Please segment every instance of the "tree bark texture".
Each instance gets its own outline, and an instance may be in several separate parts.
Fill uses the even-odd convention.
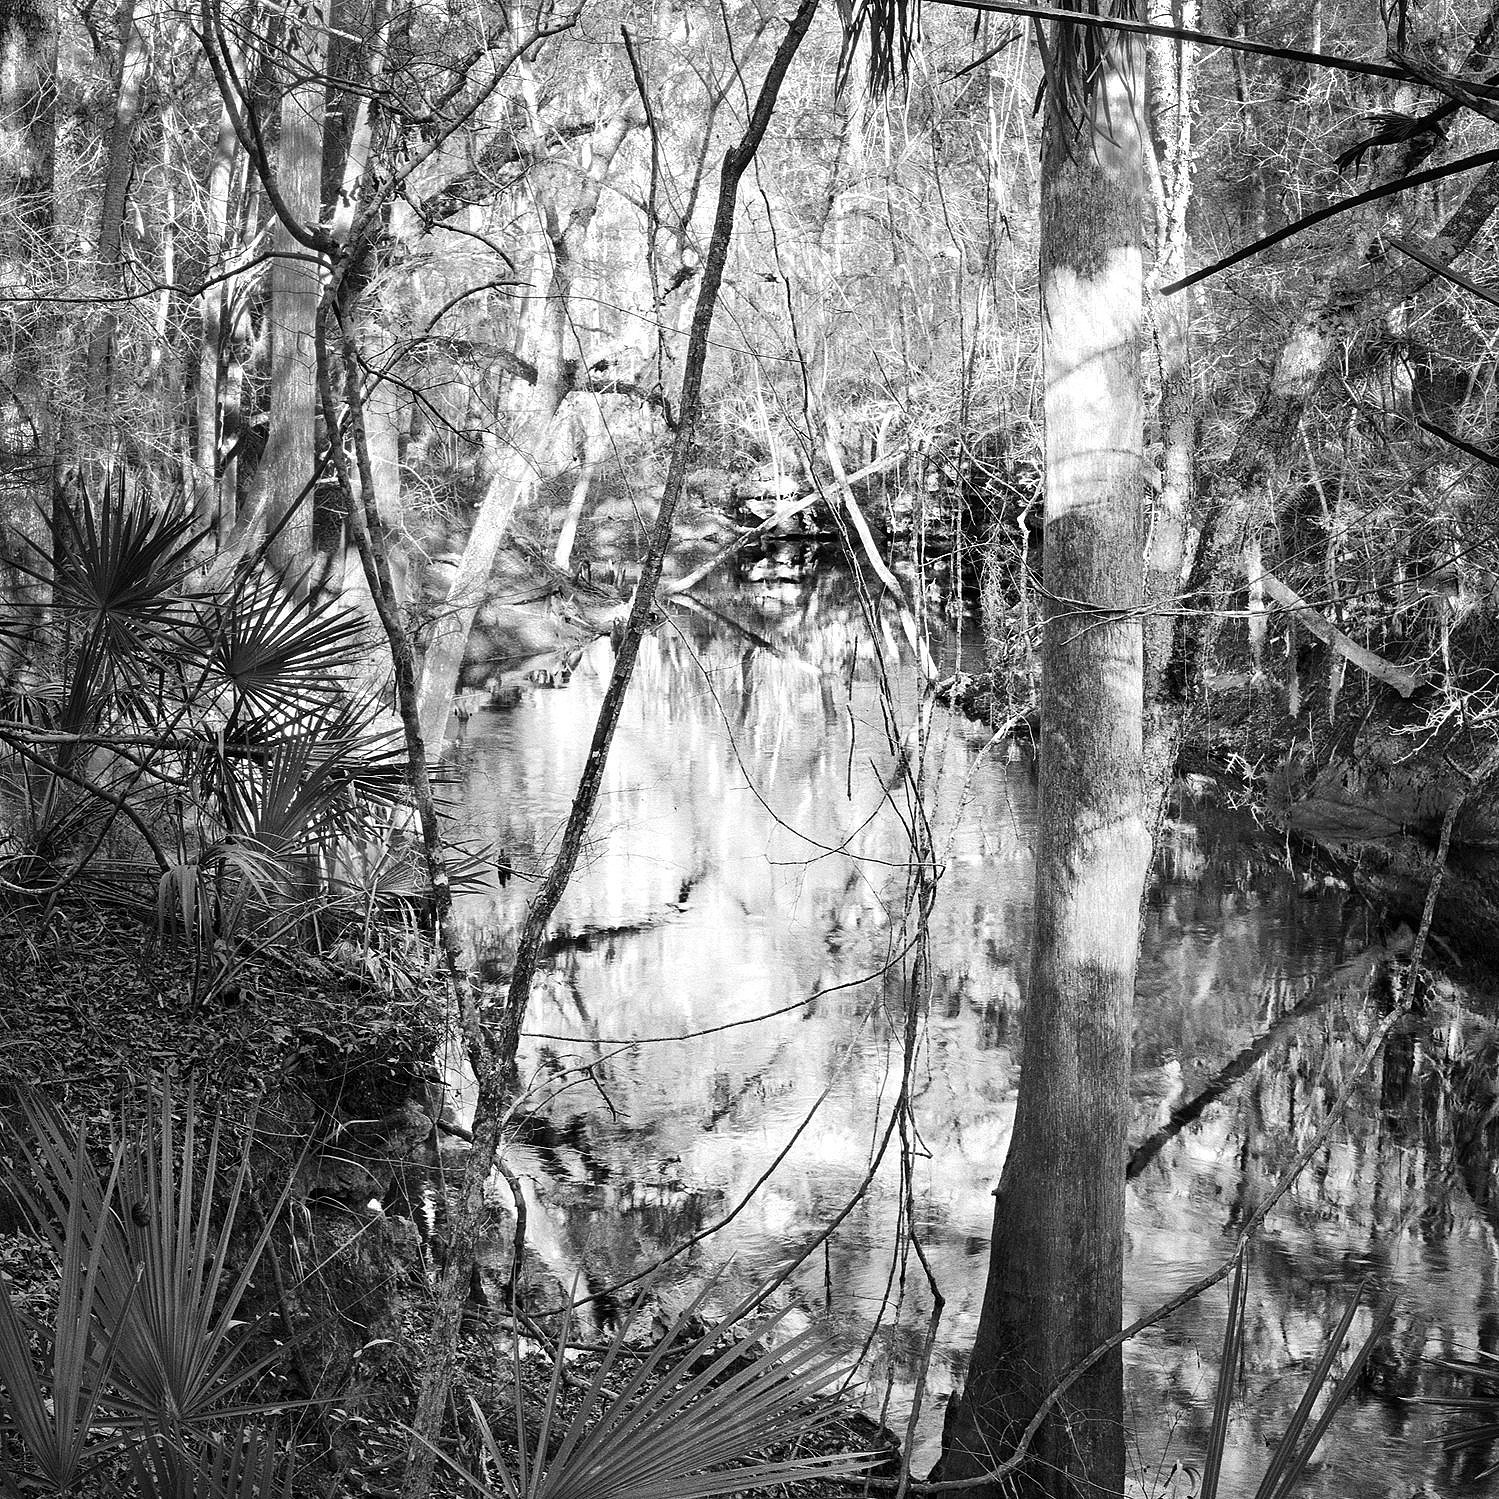
[[[145,36],[138,22],[134,0],[127,0],[120,19],[120,56],[116,76],[116,105],[109,135],[107,160],[96,243],[101,284],[107,292],[118,294],[123,290],[121,257],[125,214],[134,170],[143,95],[149,70],[149,55]],[[109,418],[112,356],[120,320],[114,306],[106,303],[88,345],[86,378],[87,416],[92,420]]]
[[[316,462],[317,355],[316,324],[321,288],[319,262],[278,215],[273,234],[274,255],[269,272],[270,420],[267,444],[256,480],[256,490],[266,498],[266,529],[279,528],[269,550],[270,563],[286,578],[299,577],[313,558],[313,503],[308,489]],[[293,63],[298,79],[287,88],[280,101],[276,183],[286,210],[303,226],[317,226],[322,212],[321,182],[326,91],[323,76],[327,47],[327,0],[308,0],[294,31]]]
[[[997,1193],[989,1274],[968,1379],[950,1414],[938,1478],[976,1478],[1004,1457],[1065,1371],[1121,1327],[1128,1074],[1140,903],[1150,852],[1142,795],[1143,410],[1140,371],[1143,324],[1142,223],[1145,209],[1142,48],[1123,39],[1109,52],[1081,119],[1050,109],[1042,173],[1041,282],[1045,382],[1046,476],[1040,799],[1031,962],[1015,1127]],[[1022,1493],[1068,1499],[1123,1493],[1122,1359],[1117,1349],[1090,1369],[1041,1425],[1016,1480]]]
[[[3,372],[4,398],[0,405],[0,514],[7,523],[0,529],[6,536],[39,535],[36,504],[50,490],[52,467],[52,426],[46,384],[44,321],[50,314],[24,300],[37,294],[36,271],[53,236],[58,33],[56,0],[0,0],[0,194],[8,208],[0,249],[0,291],[11,300],[7,315],[22,325],[5,340],[12,353]]]
[[[1193,694],[1185,672],[1182,604],[1189,527],[1199,523],[1195,456],[1197,444],[1197,394],[1190,333],[1191,304],[1187,298],[1152,295],[1149,306],[1155,361],[1155,426],[1161,452],[1146,555],[1145,593],[1148,612],[1144,622],[1145,810],[1153,841],[1162,821]],[[1196,57],[1192,43],[1154,37],[1146,44],[1150,124],[1154,150],[1156,197],[1156,243],[1152,285],[1159,286],[1182,275],[1187,268],[1188,214],[1192,193],[1192,142]],[[1194,29],[1199,23],[1197,0],[1153,0],[1150,18]]]
[[[223,416],[221,408],[229,285],[227,281],[216,280],[200,294],[199,307],[201,332],[196,383],[196,498],[200,520],[217,525],[223,538],[234,516],[220,517],[218,478],[222,456]],[[205,256],[211,274],[220,272],[228,235],[230,195],[238,144],[228,106],[221,104],[214,158],[209,179]]]

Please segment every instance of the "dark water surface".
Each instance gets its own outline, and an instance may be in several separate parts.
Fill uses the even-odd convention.
[[[747,585],[720,607],[752,633],[685,611],[643,649],[586,857],[562,904],[552,958],[537,982],[521,1064],[535,1086],[512,1162],[527,1187],[530,1245],[559,1281],[604,1288],[732,1213],[732,1220],[679,1262],[695,1277],[733,1257],[725,1288],[776,1270],[846,1211],[838,1230],[795,1276],[788,1294],[853,1349],[870,1339],[869,1406],[903,1432],[926,1351],[930,1299],[916,1258],[904,1256],[906,1202],[947,1304],[929,1364],[918,1458],[928,1461],[976,1323],[996,1183],[1012,1122],[1028,937],[1035,788],[1030,757],[919,701],[898,628],[867,631],[846,583]],[[1362,1277],[1373,1278],[1364,1303],[1398,1291],[1398,1311],[1364,1388],[1337,1420],[1304,1490],[1331,1497],[1480,1491],[1433,1440],[1453,1419],[1403,1396],[1458,1387],[1423,1361],[1499,1345],[1493,1228],[1474,1208],[1443,1145],[1443,1077],[1418,1037],[1362,1089],[1348,1119],[1269,1218],[1254,1262],[1241,1391],[1221,1493],[1251,1495],[1309,1371]],[[1134,1086],[1137,1140],[1367,944],[1362,918],[1344,892],[1297,876],[1234,816],[1195,804],[1173,823],[1149,906],[1140,971]],[[1127,1317],[1149,1310],[1224,1257],[1233,1232],[1315,1128],[1379,1016],[1366,987],[1353,982],[1281,1033],[1254,1068],[1152,1161],[1129,1187]],[[537,869],[561,827],[584,757],[611,657],[601,641],[564,690],[536,690],[512,711],[476,715],[456,751],[464,832],[503,845],[519,869]],[[1137,1493],[1190,1494],[1208,1423],[1227,1293],[1221,1286],[1130,1346],[1128,1357]],[[920,1003],[908,1198],[897,1141],[868,1181],[899,1085],[910,973],[909,835],[915,765],[942,873],[930,929],[930,987]],[[476,955],[497,978],[507,966],[527,889],[519,880],[463,904]]]

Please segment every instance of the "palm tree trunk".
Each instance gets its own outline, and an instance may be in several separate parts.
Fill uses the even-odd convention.
[[[967,1478],[983,1474],[1014,1445],[1064,1373],[1121,1327],[1128,1076],[1140,902],[1151,849],[1142,802],[1142,403],[1140,369],[1143,308],[1141,237],[1145,192],[1141,48],[1135,40],[1115,40],[1086,102],[1051,96],[1042,177],[1041,285],[1045,372],[1046,482],[1040,801],[1031,963],[1016,1121],[996,1200],[991,1260],[977,1337],[964,1391],[951,1408],[938,1477]],[[1123,1493],[1122,1359],[1117,1348],[1091,1366],[1043,1421],[1017,1476],[1021,1493],[1071,1499]]]

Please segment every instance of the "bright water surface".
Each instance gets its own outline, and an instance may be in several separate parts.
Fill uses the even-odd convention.
[[[926,807],[942,870],[930,935],[930,997],[921,1003],[912,1166],[915,1225],[946,1300],[918,1436],[918,1472],[935,1452],[942,1401],[959,1381],[978,1313],[996,1183],[1013,1115],[1028,936],[1035,787],[1031,761],[935,708],[920,740],[916,690],[893,628],[871,641],[846,582],[745,584],[720,607],[754,635],[686,610],[644,648],[587,854],[562,903],[556,927],[584,938],[560,944],[537,984],[521,1063],[536,1086],[531,1121],[511,1158],[531,1198],[529,1245],[560,1281],[604,1288],[728,1215],[733,1219],[680,1261],[696,1276],[734,1256],[730,1285],[776,1270],[859,1200],[793,1282],[794,1297],[854,1349],[871,1337],[870,1407],[903,1433],[926,1343],[930,1303],[916,1258],[901,1260],[903,1187],[895,1145],[860,1198],[897,1094],[910,963],[906,922],[911,782],[896,775],[891,729],[922,762]],[[1478,1491],[1431,1440],[1452,1418],[1399,1397],[1443,1385],[1422,1360],[1499,1344],[1494,1234],[1465,1195],[1440,1144],[1440,1092],[1418,1046],[1397,1077],[1374,1078],[1343,1127],[1269,1219],[1255,1260],[1240,1398],[1221,1493],[1251,1496],[1308,1373],[1362,1276],[1400,1299],[1373,1376],[1333,1428],[1305,1491],[1346,1498]],[[1223,812],[1190,811],[1174,825],[1150,901],[1140,968],[1134,1092],[1137,1140],[1367,941],[1352,903],[1340,890],[1306,886]],[[1357,983],[1296,1027],[1130,1185],[1126,1317],[1148,1310],[1222,1259],[1234,1230],[1314,1128],[1378,1015]],[[539,868],[560,829],[581,768],[611,657],[600,641],[565,690],[535,690],[514,711],[476,715],[455,755],[464,834],[502,844],[519,869]],[[1207,1428],[1227,1293],[1220,1286],[1128,1349],[1139,1492],[1188,1494]],[[476,955],[496,979],[506,970],[527,889],[520,879],[464,904]],[[893,674],[894,718],[880,706],[878,653]]]

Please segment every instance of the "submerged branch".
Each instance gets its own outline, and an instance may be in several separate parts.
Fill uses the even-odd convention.
[[[1433,874],[1428,886],[1422,917],[1398,998],[1375,1029],[1323,1120],[1236,1235],[1234,1248],[1219,1265],[1094,1348],[1069,1369],[1045,1397],[1008,1456],[988,1470],[975,1477],[910,1484],[910,1492],[921,1494],[952,1493],[989,1487],[1002,1482],[1027,1462],[1030,1448],[1045,1421],[1067,1393],[1103,1356],[1176,1312],[1228,1277],[1241,1260],[1252,1238],[1341,1121],[1353,1097],[1353,1091],[1381,1051],[1390,1034],[1411,1009],[1415,1001],[1423,954],[1447,862],[1453,826],[1467,795],[1455,798],[1444,815]],[[895,1482],[867,1479],[870,1489],[894,1489]]]
[[[1334,989],[1347,981],[1351,969],[1363,968],[1377,951],[1370,950],[1340,967],[1332,976],[1277,1019],[1222,1067],[1198,1093],[1173,1109],[1167,1122],[1144,1139],[1131,1153],[1126,1170],[1126,1180],[1138,1178],[1169,1141],[1198,1120],[1207,1109],[1250,1071],[1275,1042],[1313,1013],[1327,1005]]]

